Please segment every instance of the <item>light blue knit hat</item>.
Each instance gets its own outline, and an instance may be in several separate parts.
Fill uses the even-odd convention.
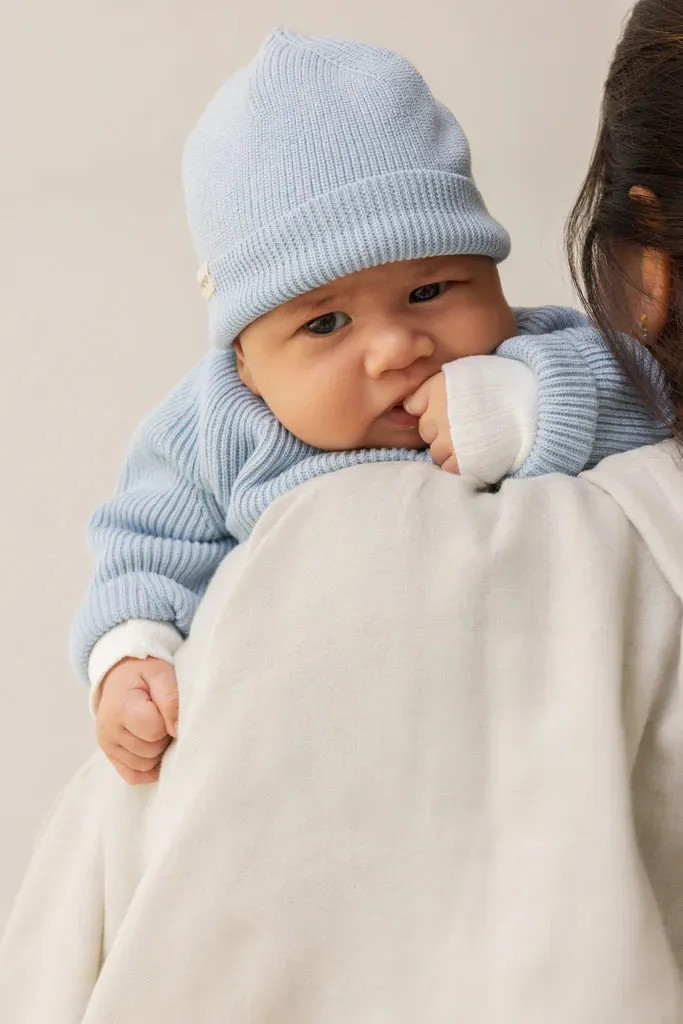
[[[510,252],[509,234],[489,215],[472,177],[469,144],[457,120],[432,95],[421,76],[407,60],[390,51],[341,39],[304,37],[283,29],[268,36],[254,60],[225,83],[204,113],[184,149],[183,172],[189,220],[200,262],[200,285],[208,305],[212,342],[226,348],[248,324],[277,306],[312,289],[359,270],[391,262],[451,254],[484,255],[501,262]]]

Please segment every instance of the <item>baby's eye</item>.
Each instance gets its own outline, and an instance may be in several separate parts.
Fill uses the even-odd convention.
[[[310,321],[304,325],[305,330],[317,335],[329,335],[334,333],[351,322],[350,316],[342,312],[334,312],[325,314]]]
[[[418,287],[411,293],[409,299],[410,303],[418,303],[429,302],[443,294],[447,286],[446,282],[433,283]]]

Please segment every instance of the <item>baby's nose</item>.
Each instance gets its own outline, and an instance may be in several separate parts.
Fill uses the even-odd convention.
[[[391,370],[403,370],[420,359],[430,357],[435,352],[435,343],[428,334],[404,328],[394,327],[373,332],[366,354],[365,367],[367,375],[375,380]]]

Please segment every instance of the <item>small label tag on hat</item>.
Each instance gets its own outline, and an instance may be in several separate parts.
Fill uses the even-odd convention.
[[[216,288],[208,266],[208,262],[205,262],[199,270],[197,274],[197,278],[202,296],[207,302],[215,292]]]

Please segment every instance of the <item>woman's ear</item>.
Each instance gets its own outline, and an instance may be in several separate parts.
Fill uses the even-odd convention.
[[[671,259],[667,253],[659,249],[647,248],[642,251],[640,258],[640,278],[642,310],[639,315],[635,310],[638,320],[639,334],[643,344],[656,339],[663,331],[668,318],[671,286]],[[659,204],[657,198],[650,190],[640,186],[634,186],[630,191],[630,196],[642,205],[644,218],[654,226],[659,223]]]
[[[256,386],[245,356],[243,344],[239,335],[233,343],[233,347],[236,354],[238,373],[242,381],[251,392],[258,397],[262,397]]]

